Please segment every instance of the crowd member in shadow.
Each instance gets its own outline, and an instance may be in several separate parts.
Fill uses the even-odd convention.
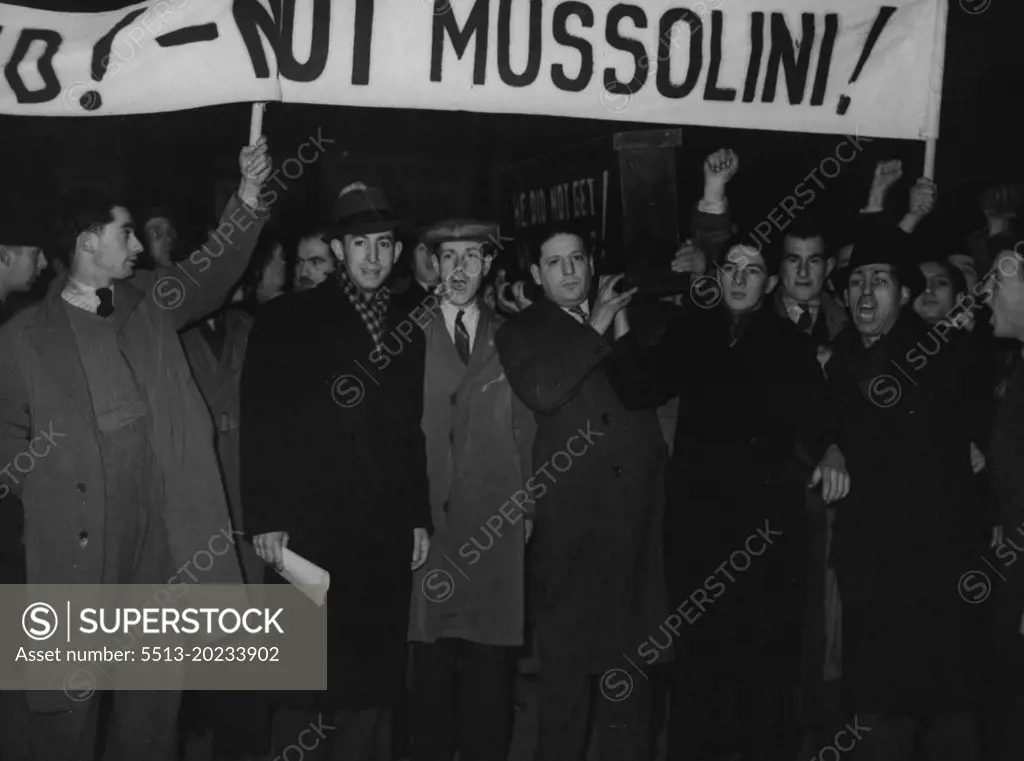
[[[0,217],[0,326],[23,305],[40,275],[47,269],[48,261],[42,247],[47,238],[47,231],[30,221],[6,215]],[[23,507],[19,499],[10,493],[8,487],[0,487],[0,583],[7,584],[25,583],[25,559],[23,539]]]
[[[415,226],[408,229],[403,236],[407,259],[403,260],[389,285],[392,291],[396,306],[407,315],[422,305],[429,296],[434,294],[440,281],[440,275],[433,260],[430,247],[424,239],[429,228],[425,226]]]
[[[277,229],[266,229],[261,236],[246,271],[222,308],[202,321],[193,324],[181,333],[182,344],[194,377],[212,418],[218,459],[233,527],[236,531],[246,531],[246,523],[241,497],[240,470],[240,381],[249,335],[256,316],[267,303],[284,295],[285,266],[284,249]],[[182,730],[198,744],[189,747],[203,747],[200,737],[212,738],[213,761],[234,761],[263,757],[270,752],[270,703],[264,692],[201,691],[186,694],[182,712]],[[247,538],[235,542],[245,584],[263,584],[266,567]]]
[[[855,239],[846,293],[853,323],[838,337],[826,370],[841,445],[855,488],[838,510],[832,547],[843,603],[843,685],[848,709],[862,727],[869,727],[850,752],[853,759],[913,759],[916,744],[922,743],[926,759],[977,760],[979,752],[975,710],[979,696],[979,610],[953,593],[963,572],[976,564],[987,543],[981,535],[991,524],[977,506],[969,444],[987,442],[988,404],[972,385],[971,348],[966,334],[951,328],[942,339],[909,306],[924,287],[909,235],[891,226],[875,226]]]
[[[144,248],[144,258],[141,264],[141,269],[171,269],[175,262],[187,256],[188,252],[181,244],[177,213],[164,205],[148,209],[142,216],[142,234],[141,238]]]
[[[807,483],[823,482],[826,501],[843,498],[849,487],[841,454],[832,443],[821,371],[795,324],[779,315],[767,296],[776,284],[776,258],[736,242],[718,259],[714,289],[703,290],[705,310],[694,310],[676,320],[656,347],[644,350],[633,338],[626,342],[630,360],[617,365],[616,384],[628,406],[659,404],[674,395],[700,401],[688,410],[685,424],[678,426],[669,472],[666,523],[666,565],[670,604],[686,622],[679,656],[675,664],[668,743],[668,758],[727,759],[737,753],[748,759],[793,758],[799,745],[794,700],[799,674],[802,617],[807,576],[805,492]],[[808,453],[812,464],[802,461],[797,451]]]

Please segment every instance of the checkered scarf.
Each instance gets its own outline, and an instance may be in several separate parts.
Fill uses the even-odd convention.
[[[380,351],[386,326],[388,309],[390,302],[390,290],[385,286],[380,287],[368,298],[352,282],[343,265],[338,270],[338,278],[343,291],[362,319],[374,342],[374,347]]]

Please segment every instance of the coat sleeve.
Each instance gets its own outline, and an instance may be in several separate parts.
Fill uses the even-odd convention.
[[[660,342],[653,346],[642,346],[633,330],[612,344],[613,360],[609,365],[608,375],[621,402],[627,409],[636,410],[658,408],[682,392],[687,372],[694,372],[695,368],[686,359],[697,355],[693,345],[694,336],[686,318],[675,315]]]
[[[836,443],[836,417],[819,362],[814,352],[814,348],[800,336],[791,361],[795,374],[791,388],[796,392],[793,399],[784,406],[797,412],[796,430],[798,451],[808,460],[813,469],[820,462],[829,446]]]
[[[289,495],[289,479],[280,475],[287,472],[292,453],[301,433],[295,429],[299,417],[291,407],[298,395],[291,380],[294,376],[294,340],[288,340],[288,332],[279,319],[280,315],[271,306],[270,311],[261,314],[250,331],[240,382],[240,468],[241,496],[247,533],[253,536],[263,533],[289,530],[292,526],[292,503],[295,495]]]
[[[3,469],[0,473],[0,501],[10,493],[20,497],[25,477],[13,474],[15,457],[27,450],[32,438],[29,396],[18,366],[18,357],[13,329],[0,330],[0,462]]]
[[[691,216],[690,225],[690,232],[698,248],[705,253],[708,260],[708,270],[711,271],[711,265],[722,251],[732,235],[732,221],[728,211],[718,214],[700,211],[699,207],[695,206]]]
[[[523,482],[522,487],[526,489],[526,484],[534,473],[533,456],[532,450],[537,428],[535,419],[533,414],[514,392],[512,398],[512,421],[513,435],[519,458]],[[527,517],[533,518],[533,500],[524,503],[523,510]]]
[[[550,414],[558,410],[574,395],[593,372],[612,352],[608,342],[594,330],[554,332],[541,335],[541,331],[528,329],[525,313],[500,327],[495,339],[500,358],[514,392],[532,411],[543,414]]]
[[[172,269],[161,269],[154,272],[139,272],[134,279],[135,285],[143,290],[163,309],[168,311],[175,327],[179,331],[216,310],[224,303],[230,290],[244,274],[262,229],[269,216],[265,209],[252,209],[235,194],[230,198],[216,229],[210,232],[204,244]]]
[[[413,371],[409,393],[405,395],[405,414],[399,417],[406,432],[402,442],[401,452],[407,453],[400,482],[399,491],[403,504],[408,505],[409,529],[424,528],[430,533],[434,531],[431,509],[425,434],[422,427],[424,408],[426,343],[424,331],[414,331],[416,339],[411,345]]]

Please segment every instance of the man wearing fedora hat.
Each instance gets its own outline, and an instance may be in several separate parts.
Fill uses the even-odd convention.
[[[833,353],[825,368],[836,417],[837,434],[854,488],[838,505],[831,550],[843,606],[842,670],[847,707],[868,729],[850,753],[854,759],[908,759],[914,756],[915,736],[922,733],[927,759],[978,759],[979,749],[972,711],[979,694],[977,607],[964,603],[961,576],[986,550],[987,519],[977,501],[971,462],[971,442],[986,443],[987,403],[972,385],[970,335],[943,322],[931,329],[910,307],[925,285],[912,254],[913,238],[890,223],[879,220],[862,226],[854,242],[844,296],[853,320],[836,336]]]
[[[45,238],[45,232],[37,228],[28,217],[5,214],[0,220],[0,325],[4,322],[13,310],[13,301],[10,297],[14,294],[28,292],[38,277],[46,268],[48,263],[42,249]]]
[[[492,241],[499,240],[496,224],[456,218],[432,226],[423,237],[443,282],[440,315],[426,324],[426,356],[423,429],[425,434],[434,533],[430,560],[414,577],[409,638],[413,643],[413,761],[449,760],[456,749],[462,761],[505,761],[512,739],[515,648],[524,644],[524,553],[533,520],[511,502],[532,474],[533,414],[515,396],[499,360],[493,336],[504,321],[478,296],[493,259]],[[452,588],[441,582],[452,561],[461,568]]]
[[[0,325],[20,306],[20,299],[10,297],[27,293],[38,277],[47,267],[47,260],[42,249],[45,233],[27,223],[28,218],[5,214],[0,220]],[[9,494],[0,510],[0,584],[25,583],[25,559],[22,533],[23,525],[23,507],[15,496]]]
[[[241,379],[241,465],[242,499],[258,555],[281,569],[286,547],[329,571],[332,582],[328,597],[328,671],[326,692],[288,694],[274,724],[274,751],[279,754],[316,715],[333,728],[327,738],[331,758],[362,760],[387,733],[387,711],[404,696],[411,573],[425,562],[429,548],[430,508],[422,418],[424,399],[424,336],[392,303],[385,283],[401,251],[394,232],[400,223],[381,190],[358,183],[347,187],[337,198],[335,219],[324,236],[339,264],[334,276],[319,286],[269,303],[252,328]]]

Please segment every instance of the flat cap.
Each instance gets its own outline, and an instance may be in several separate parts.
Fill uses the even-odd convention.
[[[434,225],[427,230],[423,237],[424,242],[429,245],[436,245],[444,242],[459,241],[489,241],[498,246],[499,240],[498,225],[490,222],[468,219],[461,219],[457,218],[443,221]]]

